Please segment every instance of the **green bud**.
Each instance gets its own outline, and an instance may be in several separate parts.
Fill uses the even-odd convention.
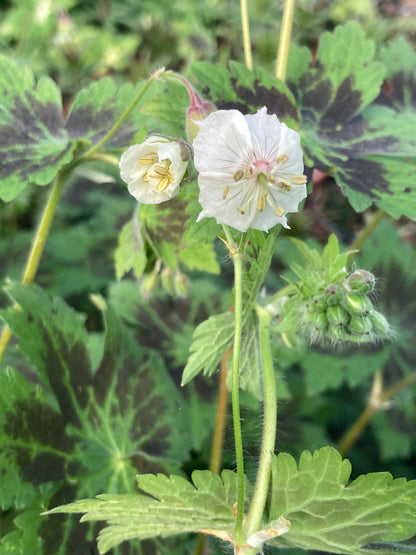
[[[323,331],[326,329],[328,322],[325,312],[318,312],[311,315],[311,323],[313,327],[314,327],[316,331]]]
[[[187,296],[189,292],[189,279],[183,273],[178,270],[177,270],[174,277],[174,284],[176,295],[179,297],[187,297]]]
[[[326,313],[328,322],[334,326],[341,327],[346,326],[348,322],[350,317],[348,313],[342,306],[338,304],[339,305],[329,306]]]
[[[355,293],[360,294],[365,294],[369,293],[373,291],[375,286],[375,276],[371,273],[362,269],[360,269],[355,271],[350,275],[344,281],[348,289]]]
[[[374,333],[378,336],[386,336],[390,334],[390,327],[387,320],[381,313],[377,311],[373,311],[370,315],[370,321],[371,321]]]
[[[359,317],[353,316],[348,324],[348,328],[351,333],[358,335],[370,335],[373,329],[370,317],[368,318]]]
[[[162,287],[165,292],[169,294],[173,294],[174,292],[174,284],[172,271],[170,267],[166,266],[162,271],[161,274],[161,281]]]
[[[328,305],[336,305],[340,303],[343,298],[343,293],[340,287],[335,285],[330,285],[325,289],[324,294],[324,296],[326,301]]]
[[[144,298],[149,298],[154,291],[157,285],[159,280],[158,271],[153,270],[150,274],[145,275],[142,280],[140,289],[141,293]]]
[[[368,297],[355,293],[350,293],[345,296],[344,301],[344,305],[348,312],[353,316],[366,316],[370,314],[373,309],[373,305]]]
[[[321,295],[318,295],[313,298],[311,305],[310,305],[313,310],[317,312],[321,312],[326,311],[327,307],[325,300]]]
[[[327,333],[328,339],[330,339],[333,341],[337,341],[337,342],[348,339],[348,337],[343,326],[338,326],[330,324],[328,327]]]

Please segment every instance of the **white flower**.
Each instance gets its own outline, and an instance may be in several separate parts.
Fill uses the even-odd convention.
[[[183,150],[178,142],[156,135],[151,135],[144,143],[130,146],[122,155],[120,161],[120,170],[122,179],[127,183],[129,192],[140,202],[146,204],[157,204],[169,200],[177,194],[179,186],[187,167],[187,160],[183,160]]]
[[[265,107],[252,115],[244,115],[236,110],[222,110],[213,112],[205,119],[198,123],[200,130],[193,143],[195,166],[199,173],[198,181],[200,190],[199,201],[203,209],[198,218],[214,217],[218,223],[227,224],[241,231],[252,228],[266,231],[278,223],[289,228],[285,214],[289,212],[297,212],[299,202],[306,197],[306,186],[307,178],[303,174],[303,157],[298,133],[290,129],[274,115],[268,115]]]

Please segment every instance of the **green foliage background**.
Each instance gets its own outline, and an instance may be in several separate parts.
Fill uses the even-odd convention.
[[[416,188],[408,185],[415,170],[416,87],[415,20],[374,7],[373,2],[298,2],[286,85],[272,77],[281,12],[274,4],[262,0],[250,3],[255,72],[246,70],[242,56],[238,2],[93,2],[35,1],[0,3],[1,149],[0,263],[2,279],[1,315],[19,338],[9,349],[0,374],[0,555],[12,553],[52,555],[96,553],[96,526],[78,523],[78,517],[40,516],[42,510],[82,497],[135,491],[135,473],[160,472],[190,476],[192,471],[207,468],[215,407],[217,366],[232,337],[224,332],[202,361],[197,350],[205,348],[208,323],[229,327],[232,269],[221,244],[211,245],[218,227],[209,221],[194,225],[199,210],[194,182],[173,204],[141,209],[143,249],[138,249],[129,226],[136,206],[114,168],[96,161],[74,174],[62,197],[34,287],[23,287],[17,284],[52,178],[88,140],[94,145],[123,111],[138,89],[137,83],[162,65],[185,73],[219,107],[253,111],[264,105],[301,133],[306,165],[326,173],[320,182],[316,179],[302,213],[291,219],[291,230],[280,235],[271,271],[266,275],[260,261],[249,263],[245,297],[274,292],[294,276],[287,262],[301,259],[289,236],[295,236],[320,249],[332,231],[347,247],[379,207],[389,215],[364,244],[353,265],[371,270],[379,277],[375,302],[392,323],[396,338],[392,343],[334,351],[321,345],[310,346],[299,340],[289,350],[277,334],[273,346],[277,367],[279,406],[277,452],[284,451],[298,459],[301,452],[335,444],[365,407],[375,371],[382,369],[386,387],[415,372]],[[389,469],[395,477],[416,478],[416,457],[414,388],[400,391],[387,410],[377,413],[349,455],[355,475]],[[153,128],[184,138],[184,128],[179,124],[188,104],[181,86],[155,84],[137,110],[108,146],[117,155],[136,137],[140,140]],[[245,372],[244,431],[249,477],[253,480],[260,439],[258,382]],[[111,550],[115,554],[191,553],[195,540],[184,536],[179,543],[166,540],[132,542]],[[229,421],[223,467],[234,469],[232,435]],[[248,317],[244,349],[255,356],[255,333]],[[275,240],[252,235],[251,244],[267,251]],[[156,258],[163,259],[163,279],[151,280]],[[180,276],[185,280],[186,295],[177,295]],[[321,550],[325,544],[312,542],[302,547]],[[184,388],[179,387],[185,367],[184,382],[199,375]],[[9,308],[12,300],[21,304],[22,312]],[[223,552],[216,541],[211,542],[215,554]],[[350,51],[340,66],[339,51]],[[20,133],[22,120],[31,133]]]

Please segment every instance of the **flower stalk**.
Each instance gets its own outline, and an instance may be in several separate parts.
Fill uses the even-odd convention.
[[[281,28],[279,43],[276,66],[276,77],[283,81],[285,81],[291,36],[294,12],[295,4],[295,0],[286,0],[285,3]]]

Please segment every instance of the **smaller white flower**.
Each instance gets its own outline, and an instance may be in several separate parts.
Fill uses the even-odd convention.
[[[123,154],[120,160],[120,170],[122,179],[127,183],[130,194],[143,204],[157,204],[167,201],[176,195],[187,167],[187,160],[183,160],[183,150],[178,142],[156,135],[151,135],[144,143],[130,146]]]
[[[246,231],[251,228],[267,231],[278,223],[288,228],[286,213],[298,211],[298,203],[306,197],[306,186],[307,178],[303,174],[304,166],[299,134],[279,121],[276,115],[268,115],[265,107],[252,115],[244,115],[236,110],[221,110],[213,112],[198,124],[200,129],[193,143],[195,166],[199,173],[198,181],[200,190],[199,201],[203,209],[198,218],[214,217],[218,223],[227,224],[241,231]]]

